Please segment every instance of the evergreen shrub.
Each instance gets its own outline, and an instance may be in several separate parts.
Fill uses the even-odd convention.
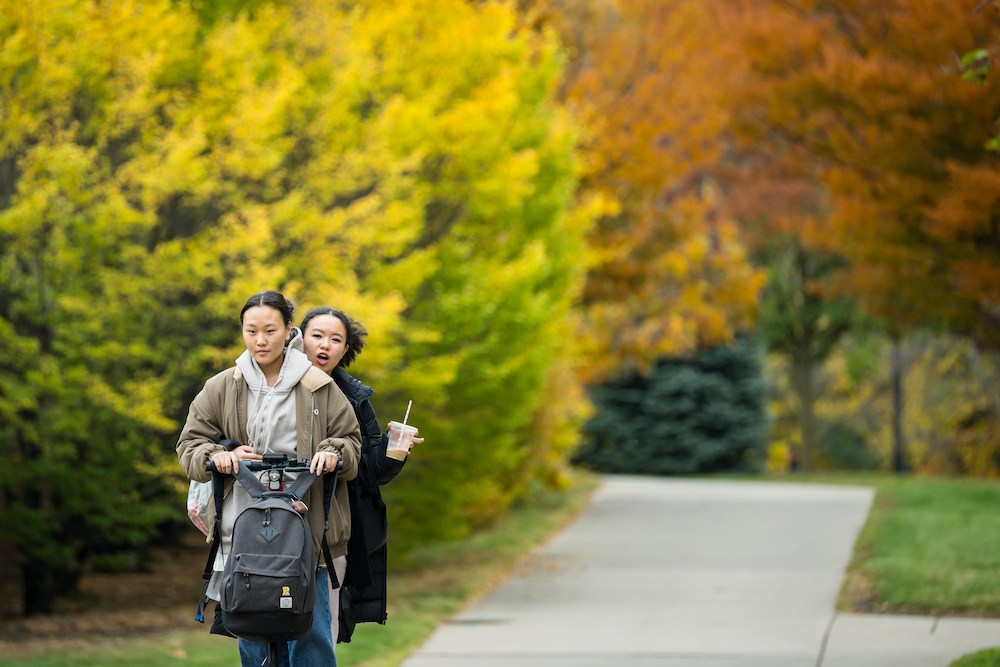
[[[730,346],[717,346],[687,358],[666,358],[658,361],[647,375],[630,373],[593,389],[591,395],[597,413],[585,426],[586,440],[577,453],[573,461],[601,472],[674,475],[731,471],[757,471],[762,460],[768,426],[766,412],[766,391],[759,351],[751,339],[743,339]]]

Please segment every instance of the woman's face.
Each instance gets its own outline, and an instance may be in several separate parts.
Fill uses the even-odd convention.
[[[328,374],[332,373],[348,350],[346,328],[340,319],[331,315],[325,314],[316,316],[310,320],[304,335],[304,349],[310,361],[316,366]]]
[[[263,369],[283,359],[284,343],[290,336],[292,326],[284,324],[281,312],[274,308],[264,305],[251,307],[244,314],[242,331],[245,344],[249,352]]]

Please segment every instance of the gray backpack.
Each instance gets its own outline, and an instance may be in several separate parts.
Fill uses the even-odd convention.
[[[251,465],[242,465],[235,476],[255,502],[238,515],[234,524],[231,547],[223,574],[220,604],[223,624],[230,633],[247,641],[271,643],[301,639],[310,632],[316,596],[316,564],[314,560],[312,538],[307,518],[293,509],[292,502],[302,498],[318,475],[309,472],[307,460],[304,472],[283,491],[269,490],[250,471]]]

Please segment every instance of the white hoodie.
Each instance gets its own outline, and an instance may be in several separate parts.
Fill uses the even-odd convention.
[[[285,350],[285,357],[274,387],[268,387],[264,373],[257,362],[246,349],[236,361],[249,389],[247,405],[248,409],[246,429],[249,442],[256,454],[275,452],[287,454],[292,460],[296,459],[295,387],[312,365],[303,351],[302,336],[298,328],[293,326],[290,339]]]

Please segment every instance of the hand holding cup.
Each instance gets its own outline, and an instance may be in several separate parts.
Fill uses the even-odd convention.
[[[388,424],[389,430],[388,434],[387,453],[387,457],[398,460],[404,460],[408,454],[413,443],[423,442],[423,438],[417,438],[418,430],[416,427],[391,420]]]

